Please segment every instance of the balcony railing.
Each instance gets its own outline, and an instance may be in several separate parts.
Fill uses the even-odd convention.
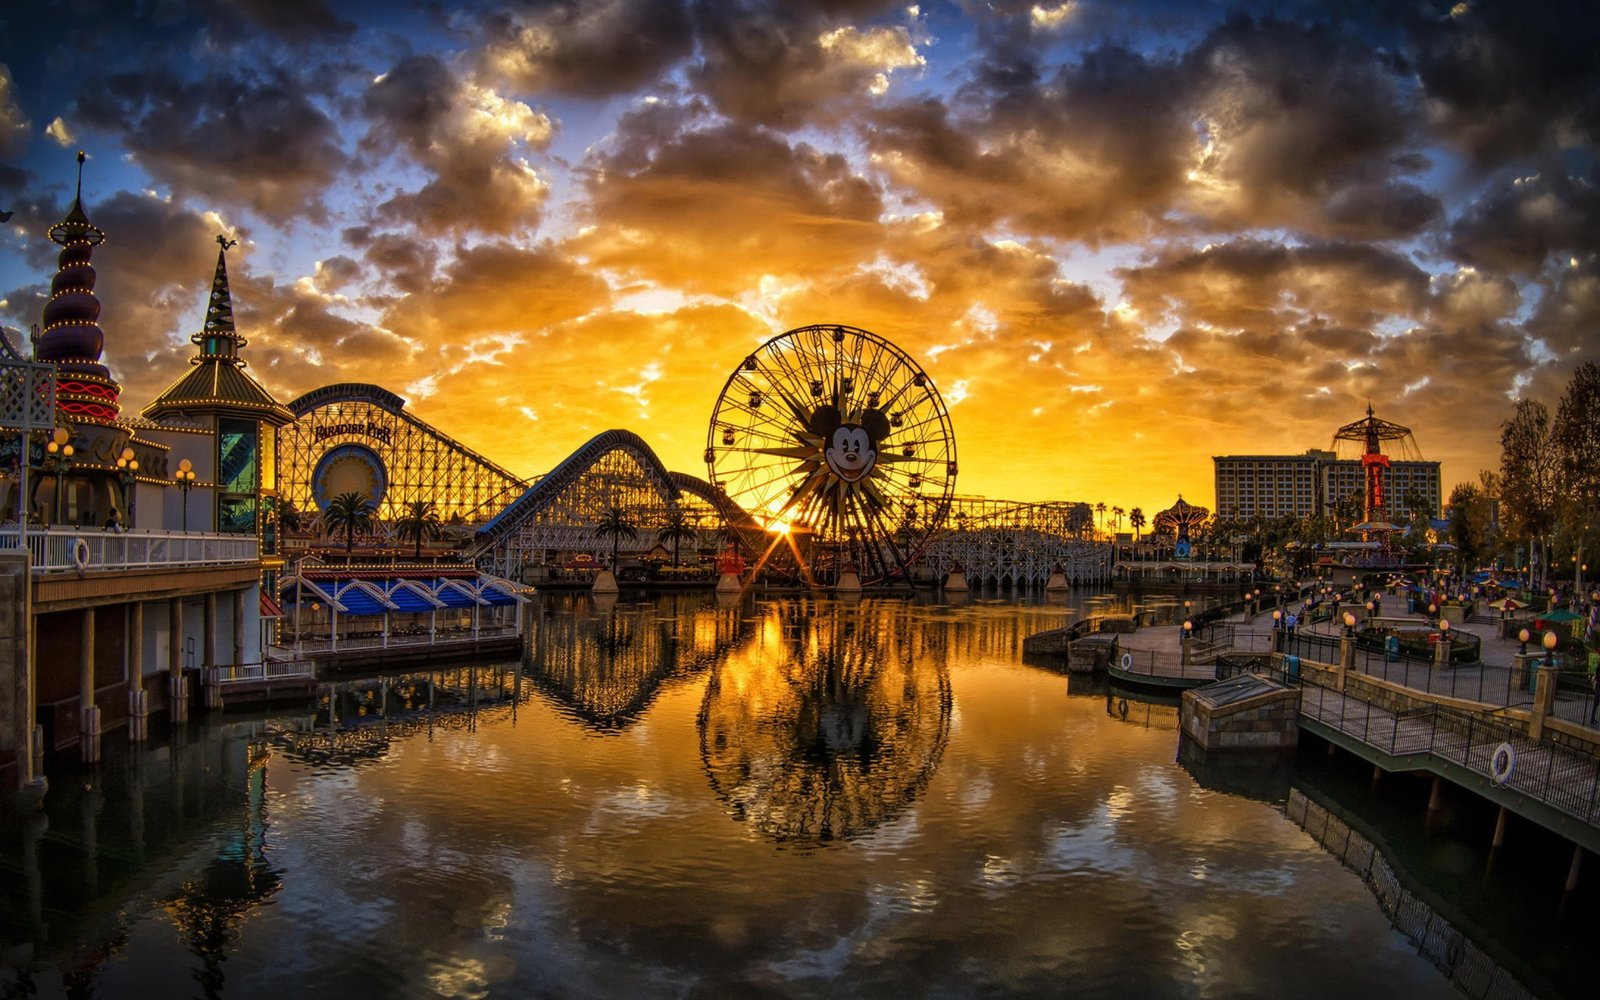
[[[0,549],[14,549],[26,546],[32,557],[32,571],[36,574],[72,573],[117,570],[229,565],[259,562],[259,540],[251,535],[167,532],[144,530],[117,532],[90,529],[30,528],[24,530],[12,526],[0,528]]]

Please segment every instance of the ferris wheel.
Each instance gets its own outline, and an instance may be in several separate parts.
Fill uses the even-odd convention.
[[[767,341],[733,371],[717,400],[710,424],[705,455],[711,482],[750,516],[749,527],[788,537],[802,572],[825,580],[848,565],[865,584],[908,575],[908,566],[946,516],[957,472],[955,441],[946,408],[931,378],[898,347],[869,331],[841,325],[812,325],[791,330]]]

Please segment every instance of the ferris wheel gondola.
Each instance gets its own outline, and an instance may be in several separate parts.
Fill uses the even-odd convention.
[[[867,584],[909,575],[909,565],[947,514],[957,472],[955,443],[946,407],[928,374],[894,344],[868,331],[843,325],[813,325],[788,331],[766,342],[736,368],[720,393],[710,423],[705,454],[711,482],[748,515],[750,530],[789,535],[802,571],[824,579],[848,566]]]

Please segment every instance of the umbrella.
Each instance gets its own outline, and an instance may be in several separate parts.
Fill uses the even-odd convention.
[[[1560,623],[1581,620],[1583,616],[1565,609],[1558,608],[1539,616],[1538,622]]]
[[[1528,606],[1527,604],[1509,596],[1498,601],[1490,603],[1488,606],[1504,613],[1508,613]]]

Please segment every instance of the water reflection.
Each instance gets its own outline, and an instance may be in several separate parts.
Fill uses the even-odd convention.
[[[95,996],[105,964],[128,948],[135,919],[146,908],[167,914],[182,945],[197,960],[190,974],[202,997],[221,996],[225,982],[225,961],[248,914],[280,891],[282,874],[267,857],[268,804],[266,774],[270,743],[266,729],[256,723],[222,723],[172,732],[166,743],[144,746],[125,758],[113,752],[102,766],[58,773],[47,800],[48,809],[9,814],[0,834],[8,869],[19,863],[22,871],[0,880],[0,943],[11,976],[0,978],[0,994],[22,996],[59,991],[69,996]]]
[[[402,673],[371,678],[324,683],[317,688],[315,714],[297,724],[286,720],[273,730],[272,743],[287,759],[316,766],[351,767],[385,758],[396,740],[421,732],[431,737],[435,726],[475,731],[481,712],[513,716],[522,694],[521,664],[504,663]]]
[[[528,653],[528,675],[538,688],[560,702],[574,718],[595,732],[619,732],[639,720],[665,683],[699,674],[749,637],[752,623],[738,600],[711,603],[701,595],[672,596],[649,603],[619,605],[616,599],[571,598],[546,600],[535,620]]]
[[[874,602],[821,604],[799,601],[767,608],[751,644],[733,654],[712,673],[698,719],[701,757],[709,780],[734,817],[781,842],[824,843],[862,834],[893,818],[920,794],[937,768],[949,736],[952,696],[945,656],[906,605],[874,606]]]

